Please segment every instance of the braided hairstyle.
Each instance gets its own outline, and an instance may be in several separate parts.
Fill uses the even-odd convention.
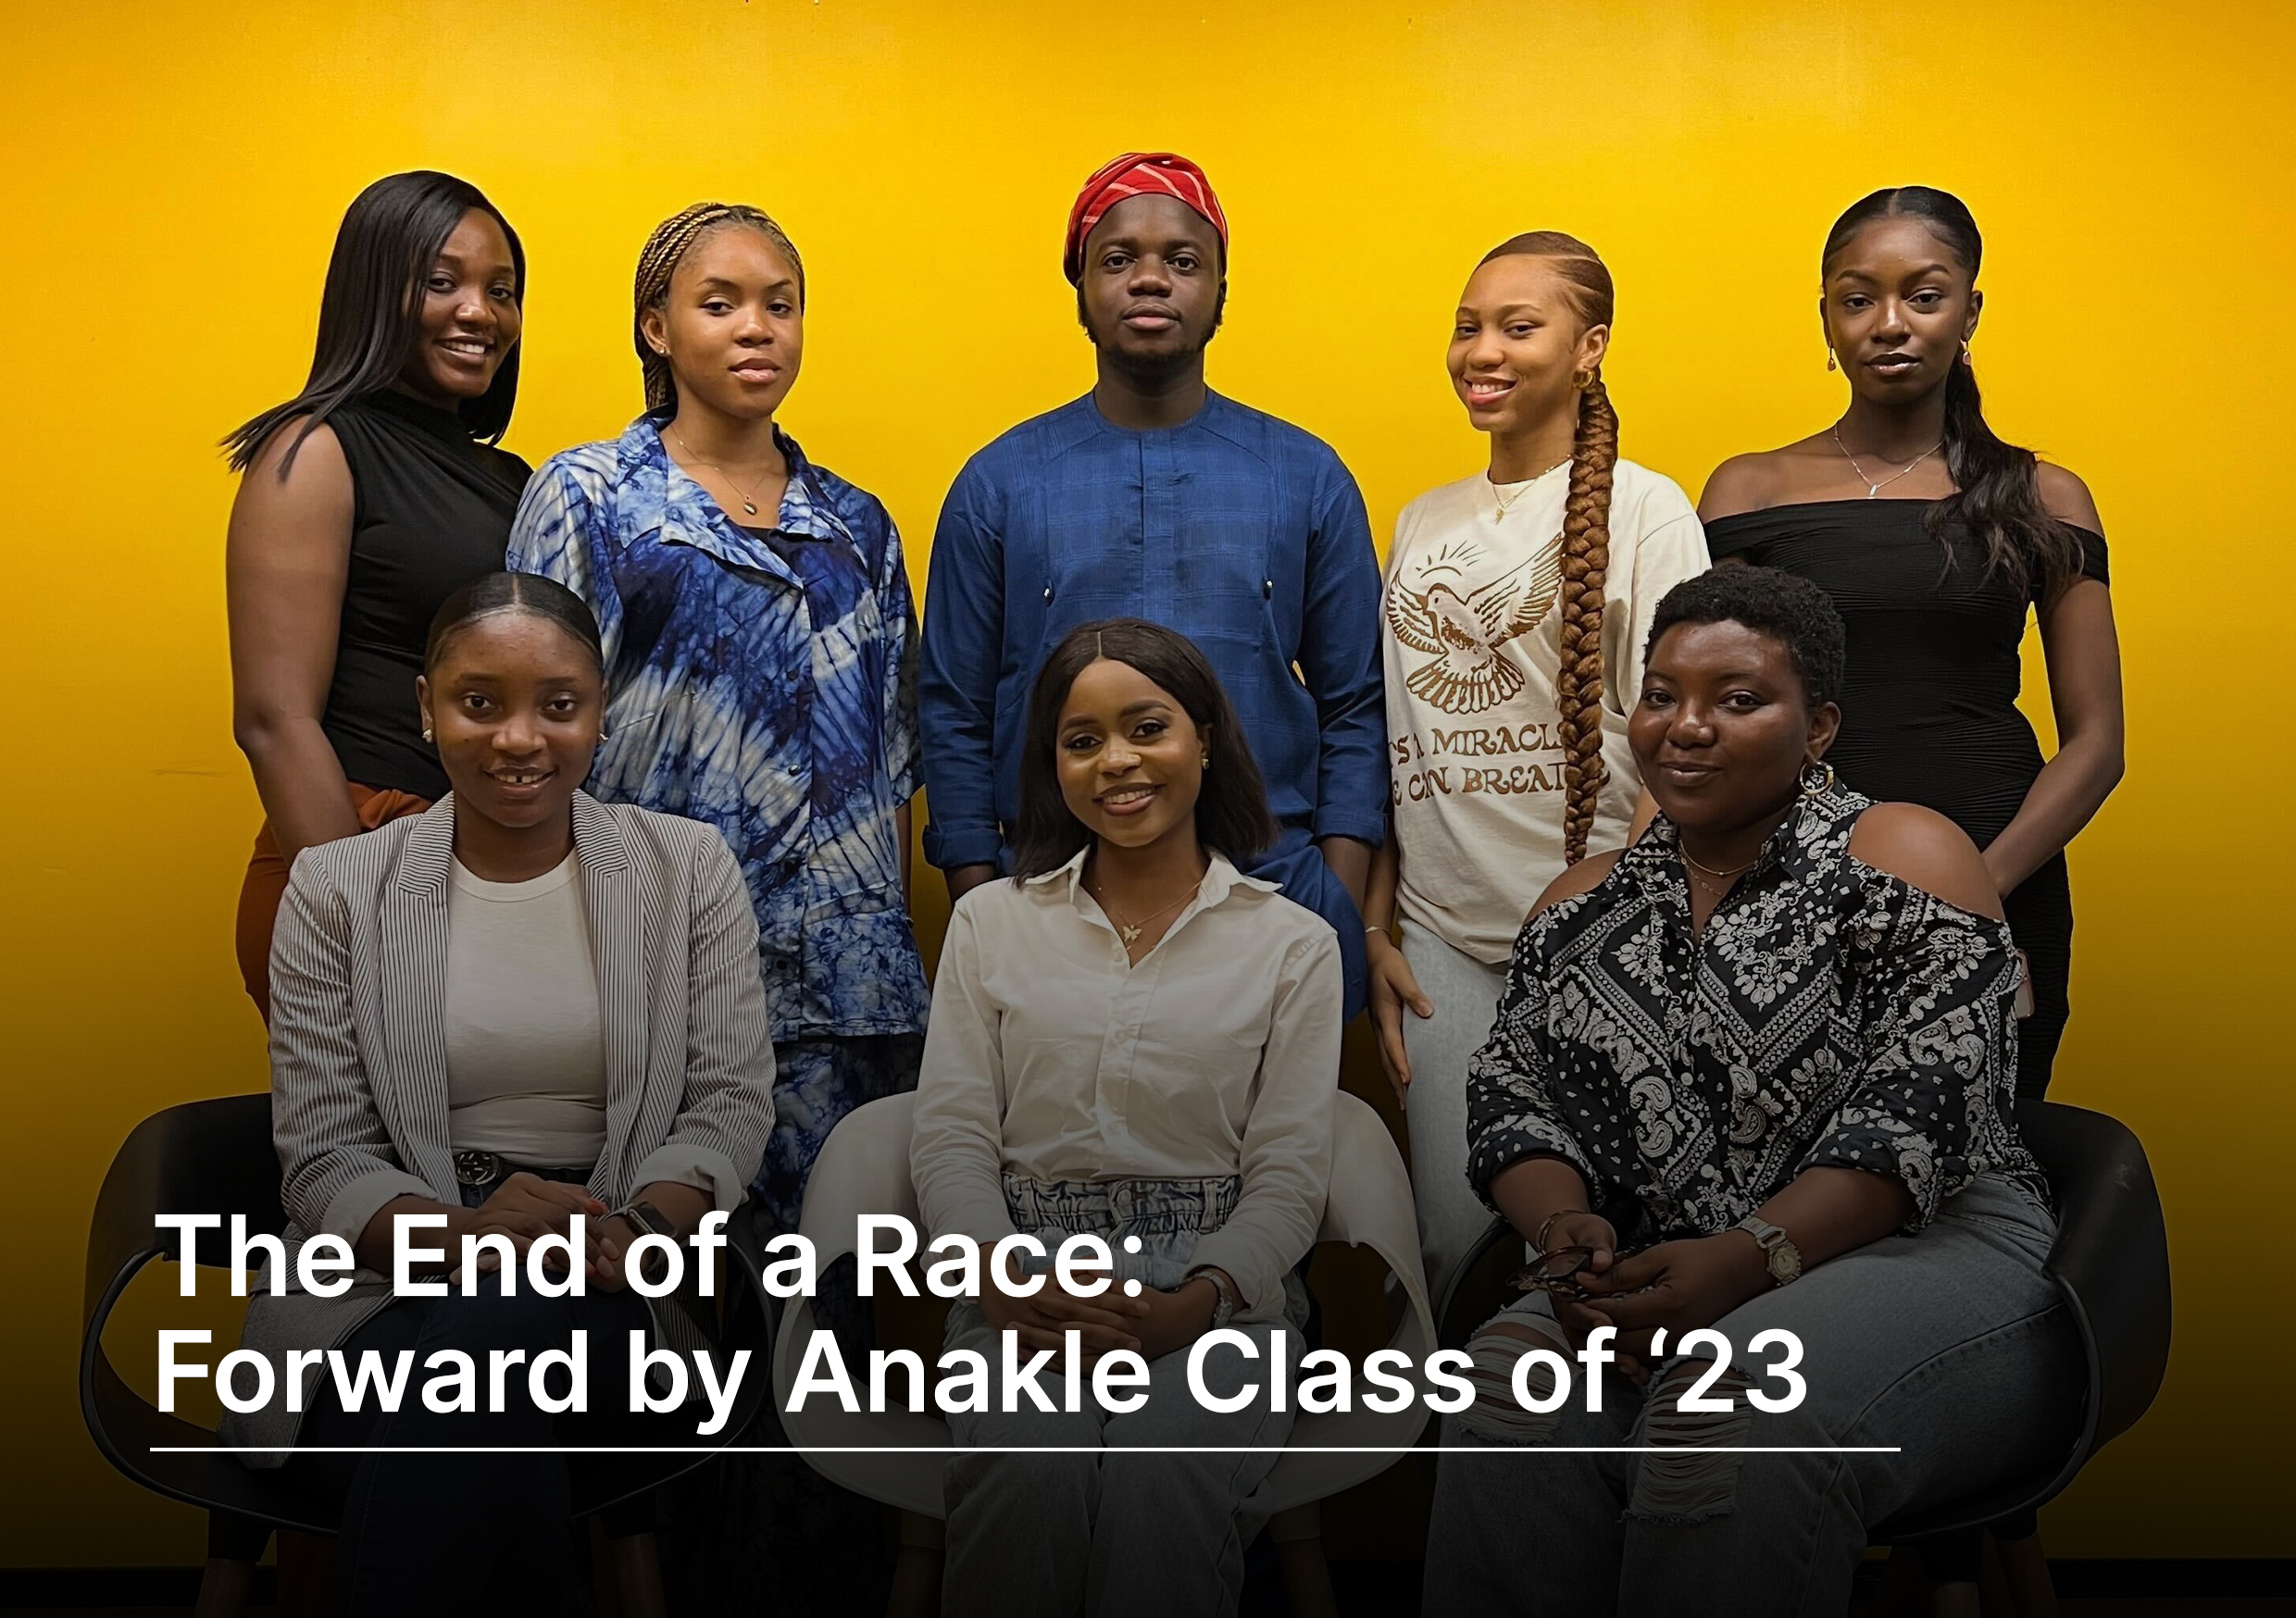
[[[647,412],[675,412],[678,395],[669,357],[655,352],[645,337],[643,318],[647,311],[665,307],[675,269],[693,245],[706,235],[720,229],[744,227],[757,230],[768,238],[789,262],[797,277],[799,309],[805,305],[805,272],[801,257],[787,235],[771,217],[753,205],[710,202],[694,205],[666,220],[653,231],[641,254],[634,280],[633,342],[643,371]]]
[[[1617,448],[1617,419],[1597,366],[1581,391],[1563,528],[1561,601],[1562,630],[1556,687],[1558,729],[1565,751],[1565,865],[1575,865],[1585,854],[1607,771],[1603,751],[1602,695],[1604,678],[1602,638],[1609,544],[1608,520]],[[1504,256],[1531,256],[1548,260],[1562,280],[1583,330],[1612,324],[1615,302],[1613,278],[1590,246],[1565,232],[1543,230],[1516,235],[1486,254],[1481,264]]]

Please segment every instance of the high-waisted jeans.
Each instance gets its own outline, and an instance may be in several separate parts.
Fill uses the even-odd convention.
[[[2055,1224],[2036,1195],[2002,1176],[1983,1176],[1955,1196],[1919,1235],[1894,1235],[1813,1268],[1794,1284],[1762,1294],[1716,1323],[1736,1350],[1736,1369],[1706,1395],[1730,1398],[1731,1413],[1701,1416],[1678,1411],[1675,1398],[1712,1363],[1707,1355],[1659,1365],[1647,1396],[1614,1372],[1603,1379],[1600,1413],[1588,1413],[1582,1385],[1552,1416],[1530,1416],[1503,1389],[1445,1422],[1441,1458],[1426,1563],[1424,1612],[1473,1615],[1760,1618],[1842,1613],[1869,1525],[2053,1464],[2074,1442],[2086,1383],[2082,1348],[2043,1267]],[[1762,1374],[1780,1352],[1748,1353],[1753,1338],[1774,1326],[1799,1337],[1806,1397],[1791,1413],[1764,1413],[1745,1398],[1740,1372],[1774,1398],[1785,1385]],[[1534,1293],[1502,1315],[1561,1341],[1547,1299]],[[1640,1453],[1565,1453],[1564,1446],[1651,1446]],[[1803,1453],[1739,1453],[1741,1446],[1807,1448]],[[1894,1453],[1843,1453],[1844,1446],[1897,1447]],[[1544,1395],[1552,1381],[1531,1370],[1529,1392]]]
[[[947,1549],[942,1601],[951,1618],[1070,1618],[1073,1613],[1190,1615],[1233,1612],[1242,1583],[1244,1550],[1265,1523],[1264,1488],[1293,1420],[1260,1400],[1230,1413],[1204,1410],[1188,1388],[1184,1350],[1151,1362],[1147,1402],[1130,1414],[1103,1410],[1086,1387],[1077,1413],[1062,1410],[1057,1361],[1038,1377],[1056,1409],[1040,1412],[1023,1392],[1012,1413],[1003,1411],[1002,1341],[976,1304],[961,1301],[951,1312],[944,1345],[980,1352],[990,1365],[990,1412],[948,1417],[958,1448],[1060,1446],[1061,1453],[958,1453],[946,1469]],[[1017,1229],[1039,1236],[1051,1250],[1065,1235],[1090,1232],[1109,1240],[1118,1283],[1133,1277],[1154,1288],[1179,1285],[1200,1237],[1225,1223],[1241,1189],[1237,1179],[1047,1184],[1006,1176],[1006,1202]],[[1306,1293],[1296,1275],[1287,1281],[1287,1319],[1242,1327],[1260,1349],[1257,1363],[1224,1351],[1208,1357],[1204,1379],[1212,1393],[1230,1395],[1248,1378],[1266,1387],[1265,1365],[1279,1347],[1295,1359]],[[1198,1446],[1252,1447],[1250,1453],[1204,1453]],[[1140,1238],[1140,1252],[1123,1251],[1126,1237]]]

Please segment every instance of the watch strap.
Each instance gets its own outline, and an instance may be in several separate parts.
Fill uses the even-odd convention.
[[[1217,1329],[1229,1324],[1242,1308],[1242,1301],[1233,1281],[1216,1266],[1205,1265],[1191,1271],[1183,1279],[1205,1278],[1213,1285],[1217,1299],[1209,1329]]]

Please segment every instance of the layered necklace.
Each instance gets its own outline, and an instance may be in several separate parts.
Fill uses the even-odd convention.
[[[1678,839],[1677,851],[1691,878],[1713,897],[1718,899],[1728,891],[1731,882],[1758,862],[1759,855],[1737,867],[1719,869],[1703,865],[1691,857]]]

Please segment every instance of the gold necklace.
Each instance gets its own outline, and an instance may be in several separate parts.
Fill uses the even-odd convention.
[[[673,427],[670,430],[672,436],[689,459],[695,464],[718,471],[741,496],[741,504],[744,514],[753,517],[758,516],[759,509],[753,498],[755,484],[748,490],[744,490],[723,466],[701,458],[695,454]],[[755,481],[761,483],[766,479],[762,478]]]
[[[1502,497],[1499,493],[1499,485],[1486,478],[1493,494],[1495,510],[1494,522],[1503,522],[1508,513],[1529,491],[1530,485],[1569,462],[1572,457],[1566,456],[1563,460],[1542,469],[1516,486],[1512,497]]]
[[[1146,927],[1186,902],[1201,890],[1203,877],[1201,873],[1192,886],[1173,901],[1136,923],[1131,922],[1114,908],[1100,891],[1096,891],[1089,882],[1086,888],[1109,918],[1117,922],[1120,936],[1127,946],[1137,942]]]
[[[1851,464],[1857,477],[1868,486],[1868,499],[1877,499],[1881,490],[1905,476],[1942,447],[1941,440],[1888,478],[1876,483],[1869,479],[1855,457],[1848,450],[1841,439],[1837,423],[1829,431],[1838,449]]]
[[[1678,840],[1678,853],[1687,867],[1694,874],[1703,875],[1727,887],[1729,881],[1751,868],[1759,859],[1759,853],[1754,858],[1737,867],[1727,869],[1719,869],[1706,865],[1691,857]]]

